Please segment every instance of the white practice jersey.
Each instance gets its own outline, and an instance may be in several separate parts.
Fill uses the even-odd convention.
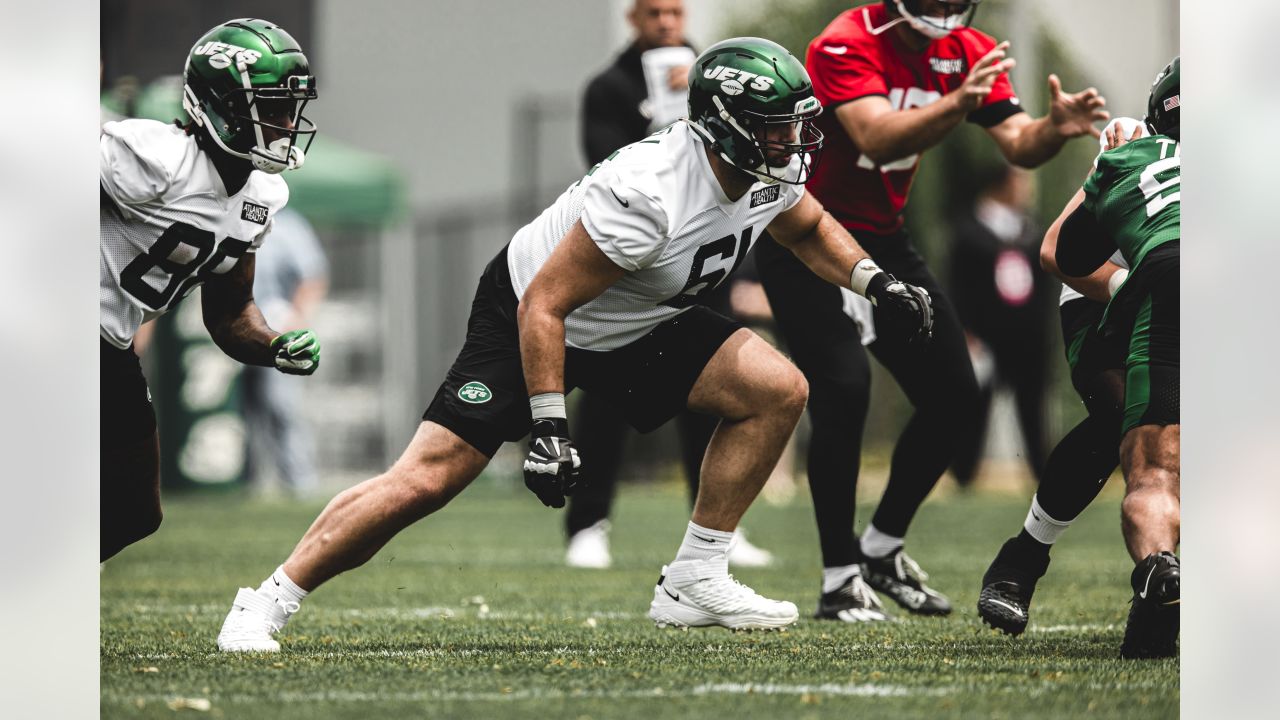
[[[283,178],[253,170],[241,191],[229,197],[211,160],[181,128],[149,120],[134,119],[104,124],[100,141],[100,336],[119,349],[128,348],[141,324],[163,314],[213,274],[227,273],[245,253],[255,252],[271,228],[273,215],[288,201],[288,189]]]
[[[613,350],[636,340],[661,323],[690,308],[737,269],[760,234],[778,214],[795,206],[805,193],[802,185],[756,183],[737,201],[729,201],[713,173],[701,140],[685,122],[678,122],[663,131],[620,149],[565,191],[547,210],[516,233],[509,247],[508,262],[516,294],[521,298],[535,275],[570,228],[580,219],[589,235],[609,259],[627,271],[622,279],[566,318],[566,345],[591,350]]]
[[[1118,117],[1111,120],[1104,129],[1099,139],[1100,150],[1094,160],[1093,167],[1097,168],[1098,159],[1105,150],[1107,141],[1105,132],[1115,126],[1120,126],[1126,137],[1130,137],[1135,129],[1141,128],[1140,137],[1147,137],[1149,133],[1144,123],[1140,120],[1127,117]],[[1064,283],[1060,297],[1060,306],[1072,300],[1078,299],[1084,296]],[[1128,270],[1128,264],[1118,249],[1108,260]]]

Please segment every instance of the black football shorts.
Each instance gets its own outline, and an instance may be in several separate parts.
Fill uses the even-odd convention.
[[[532,422],[520,353],[516,311],[518,302],[512,285],[505,247],[483,271],[472,305],[465,344],[422,418],[452,431],[483,454],[491,457],[504,442],[517,441],[528,433]],[[743,325],[704,307],[696,305],[626,346],[610,351],[592,351],[566,347],[565,370],[565,392],[577,387],[609,400],[637,431],[651,432],[684,410],[693,385],[718,348]]]
[[[100,441],[103,452],[116,448],[131,447],[154,435],[157,426],[147,384],[138,359],[132,348],[121,350],[100,338]]]

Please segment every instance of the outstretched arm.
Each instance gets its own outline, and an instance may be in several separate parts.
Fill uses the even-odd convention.
[[[868,299],[875,308],[877,328],[885,330],[882,335],[900,337],[910,342],[931,338],[932,318],[932,304],[927,291],[899,281],[879,268],[852,236],[807,192],[794,207],[778,215],[769,226],[769,231],[776,241],[788,248],[818,276],[840,287],[847,287]]]
[[[921,152],[940,143],[952,129],[964,121],[968,114],[982,107],[998,76],[1014,67],[1016,61],[1006,58],[1008,42],[996,46],[975,64],[963,84],[936,102],[920,107],[898,110],[884,96],[870,95],[838,106],[834,111],[838,120],[858,148],[876,164],[883,165]]]
[[[1017,113],[987,130],[1007,160],[1013,164],[1028,168],[1037,167],[1056,155],[1069,139],[1087,134],[1096,138],[1101,133],[1092,123],[1106,120],[1111,116],[1103,108],[1106,100],[1092,87],[1078,93],[1063,93],[1057,75],[1050,75],[1048,81],[1050,93],[1050,113],[1042,118],[1032,119],[1026,113]]]

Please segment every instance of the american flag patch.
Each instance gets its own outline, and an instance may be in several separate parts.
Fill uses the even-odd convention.
[[[1180,95],[1175,95],[1165,99],[1163,103],[1165,112],[1180,107]]]

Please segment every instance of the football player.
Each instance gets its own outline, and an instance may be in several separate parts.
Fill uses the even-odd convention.
[[[809,410],[813,430],[808,465],[824,568],[816,617],[848,622],[884,621],[887,617],[874,591],[885,592],[909,613],[944,616],[952,611],[949,599],[925,584],[927,576],[904,551],[904,537],[917,510],[955,456],[962,434],[956,429],[974,424],[980,406],[978,388],[958,314],[913,245],[903,225],[903,212],[921,153],[942,141],[950,131],[965,121],[984,127],[1008,162],[1032,168],[1052,158],[1070,138],[1098,133],[1091,123],[1109,117],[1096,90],[1064,94],[1056,76],[1049,76],[1050,112],[1038,119],[1023,111],[1006,73],[1014,67],[1007,45],[969,27],[977,0],[885,0],[843,12],[808,45],[807,60],[817,97],[828,109],[818,123],[828,140],[827,157],[816,169],[810,190],[886,270],[932,294],[937,314],[933,343],[922,354],[883,332],[868,348],[892,374],[916,409],[894,448],[888,483],[877,509],[860,538],[854,528],[856,484],[870,389],[870,368],[857,325],[845,314],[841,295],[774,242],[761,241],[757,257],[760,275],[785,341],[813,389]]]
[[[1108,130],[1108,150],[1099,157],[1097,168],[1084,184],[1082,203],[1064,212],[1055,259],[1062,274],[1075,277],[1091,276],[1118,249],[1131,269],[1106,308],[1098,328],[1104,337],[1127,338],[1125,393],[1120,460],[1127,486],[1122,508],[1122,528],[1128,550],[1136,565],[1130,577],[1134,594],[1121,651],[1123,658],[1176,657],[1180,599],[1180,560],[1175,554],[1180,538],[1180,306],[1179,283],[1180,223],[1180,61],[1177,57],[1158,74],[1150,92],[1146,121],[1152,134],[1143,138],[1138,130],[1127,136],[1119,127]]]
[[[297,330],[280,335],[267,326],[253,299],[254,253],[270,232],[273,217],[288,201],[288,188],[278,173],[301,166],[316,128],[301,113],[316,95],[315,79],[299,44],[284,30],[265,20],[239,19],[219,25],[201,37],[189,52],[184,72],[184,108],[193,121],[185,127],[138,119],[105,123],[100,140],[100,189],[101,560],[156,531],[161,521],[158,434],[149,392],[131,344],[141,325],[167,312],[201,284],[203,320],[214,341],[226,354],[245,364],[272,366],[285,373],[309,375],[318,367],[320,346],[312,330]]]
[[[763,597],[728,575],[726,554],[735,527],[767,478],[803,410],[808,388],[799,371],[759,336],[696,302],[731,275],[766,227],[821,277],[873,299],[882,312],[881,325],[923,342],[931,328],[929,295],[883,272],[803,188],[822,139],[812,122],[822,111],[803,65],[778,44],[758,38],[739,38],[718,43],[699,56],[690,72],[689,117],[619,150],[566,190],[550,207],[521,229],[484,271],[473,302],[466,341],[406,451],[389,471],[339,494],[320,515],[289,556],[258,588],[240,588],[217,641],[223,651],[276,651],[280,644],[273,637],[298,610],[307,593],[336,575],[361,565],[401,529],[444,506],[479,474],[502,443],[531,435],[524,470],[525,484],[548,506],[561,507],[578,486],[581,463],[567,424],[563,394],[575,386],[606,396],[638,431],[652,430],[687,408],[722,418],[706,452],[701,488],[683,541],[653,588],[649,617],[660,626],[786,627],[798,618],[796,605]]]
[[[1128,265],[1119,251],[1093,273],[1083,278],[1065,276],[1056,265],[1056,248],[1065,213],[1048,228],[1041,247],[1041,265],[1064,282],[1060,297],[1060,322],[1072,383],[1089,414],[1060,440],[1046,460],[1043,480],[1033,498],[1021,532],[1004,543],[984,575],[977,610],[986,623],[1010,635],[1020,635],[1028,625],[1031,601],[1038,581],[1048,569],[1051,547],[1098,494],[1118,465],[1124,397],[1125,346],[1118,338],[1103,339],[1097,329],[1107,303],[1128,275]],[[1127,135],[1145,132],[1143,121],[1123,117],[1112,120],[1099,140],[1099,159],[1108,146],[1106,133],[1117,127]],[[1085,193],[1080,189],[1068,205],[1068,213],[1082,203]]]

